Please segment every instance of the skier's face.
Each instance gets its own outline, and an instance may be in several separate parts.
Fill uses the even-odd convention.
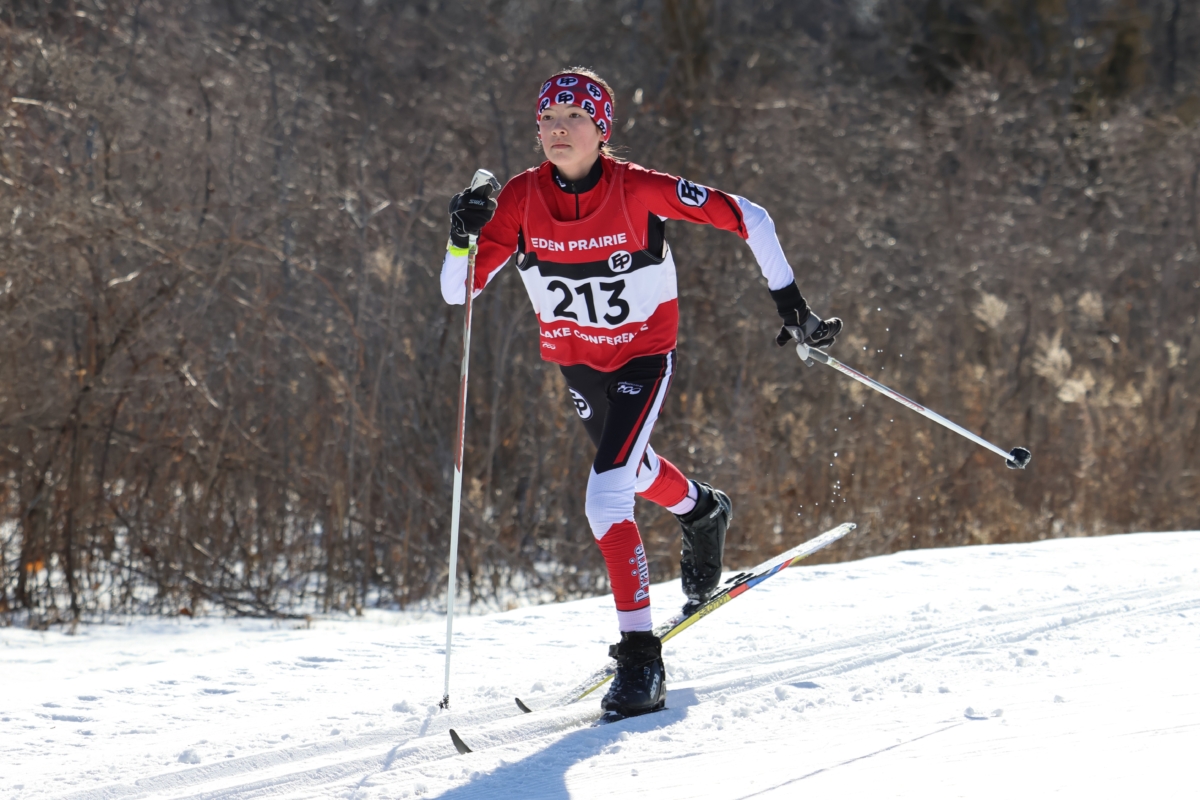
[[[579,105],[551,105],[539,115],[539,136],[545,155],[559,170],[563,177],[569,180],[575,180],[586,176],[598,156],[602,137],[599,129],[591,117]]]

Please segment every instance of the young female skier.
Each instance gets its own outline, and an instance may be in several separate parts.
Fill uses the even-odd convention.
[[[624,716],[662,709],[666,693],[660,641],[652,632],[647,560],[633,514],[637,494],[676,514],[682,526],[682,585],[691,607],[705,602],[718,588],[727,528],[733,516],[729,497],[707,484],[685,478],[677,467],[650,448],[649,439],[674,373],[678,317],[676,268],[664,237],[665,219],[686,220],[734,232],[747,241],[763,273],[784,325],[776,339],[781,346],[795,337],[816,347],[828,347],[842,328],[840,319],[824,320],[812,313],[797,287],[766,210],[743,198],[612,158],[607,148],[614,121],[612,88],[589,69],[575,68],[554,75],[542,86],[537,103],[537,135],[547,161],[510,179],[496,200],[464,191],[450,200],[451,234],[441,274],[442,294],[449,304],[465,303],[468,235],[478,234],[474,293],[480,293],[512,256],[539,319],[542,359],[559,364],[576,410],[597,450],[587,485],[585,508],[590,527],[606,562],[622,639],[609,650],[617,662],[616,676],[601,706]]]

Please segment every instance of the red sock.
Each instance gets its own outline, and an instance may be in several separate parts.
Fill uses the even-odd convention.
[[[640,493],[643,498],[663,507],[669,507],[680,503],[688,494],[689,489],[687,480],[679,469],[665,458],[657,456],[660,463],[658,476],[647,490]]]
[[[617,611],[632,611],[648,607],[650,603],[649,592],[649,572],[644,547],[636,524],[629,519],[611,526],[598,543],[606,563]]]

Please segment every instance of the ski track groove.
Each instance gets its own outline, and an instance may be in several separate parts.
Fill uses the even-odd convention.
[[[1010,644],[1073,622],[1104,617],[1130,609],[1120,604],[1133,601],[1168,596],[1184,590],[1182,586],[1133,590],[1112,595],[1094,603],[1058,603],[1013,612],[995,613],[939,628],[921,627],[898,633],[866,634],[824,644],[815,644],[799,648],[785,646],[748,652],[745,656],[721,661],[718,669],[708,670],[701,668],[690,670],[687,680],[691,682],[744,665],[755,666],[825,655],[852,648],[861,648],[882,643],[898,649],[908,646],[911,652],[928,649],[921,641],[935,637],[939,640],[963,631],[989,631],[1004,625],[1026,622],[1035,616],[1050,619],[1057,617],[1059,621],[1047,621],[1044,626],[1009,636],[1004,643]],[[982,647],[997,641],[998,633],[973,638],[973,645]],[[1081,605],[1101,605],[1118,607],[1090,613],[1081,611]],[[943,651],[948,643],[942,642],[937,647],[937,651]],[[1169,608],[1155,613],[1172,613],[1173,609]],[[1069,617],[1073,610],[1077,618]]]
[[[186,800],[221,800],[279,796],[359,776],[360,783],[374,773],[387,770],[393,777],[447,759],[460,757],[449,740],[448,729],[455,726],[475,752],[539,740],[578,728],[597,719],[600,711],[590,702],[537,710],[533,714],[513,713],[511,701],[493,703],[470,713],[439,717],[427,716],[419,723],[363,734],[333,743],[313,743],[143,779],[136,782],[82,790],[61,796],[66,800],[111,800],[152,796]],[[991,614],[944,626],[911,628],[905,631],[863,635],[799,648],[780,647],[722,661],[713,670],[690,672],[688,680],[675,686],[693,692],[696,704],[721,696],[747,694],[778,683],[841,675],[903,657],[993,650],[1042,634],[1122,614],[1147,617],[1200,609],[1200,598],[1183,585],[1125,591],[1089,601],[1050,604],[1017,611]],[[286,768],[316,759],[355,754],[377,747],[377,752],[291,772]],[[256,781],[236,784],[239,777],[254,774]],[[278,770],[278,776],[262,776],[263,770]],[[1177,599],[1172,596],[1187,592],[1193,596]],[[212,786],[229,780],[230,786]],[[842,657],[827,657],[848,650]]]
[[[385,748],[385,753],[394,753],[408,744],[447,735],[451,723],[451,718],[427,715],[420,722],[383,729],[327,742],[312,742],[289,748],[250,755],[142,779],[130,784],[120,784],[75,791],[62,796],[62,800],[116,800],[120,798],[134,798],[165,791],[179,790],[196,784],[210,783],[320,758],[377,747]],[[461,726],[483,725],[511,717],[511,701],[500,701],[461,715],[455,715],[453,724]]]

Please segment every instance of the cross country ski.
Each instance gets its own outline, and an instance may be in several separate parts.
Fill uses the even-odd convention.
[[[741,572],[726,580],[724,586],[707,601],[692,610],[685,609],[654,628],[654,634],[664,643],[755,586],[847,535],[857,527],[855,523],[847,522],[825,532],[746,571]],[[616,669],[615,664],[609,663],[590,674],[573,688],[554,699],[545,709],[559,708],[583,700],[613,679]],[[605,710],[594,719],[592,724],[603,724],[623,719],[624,715]],[[456,749],[462,754],[473,752],[455,730],[451,729],[449,733]],[[515,698],[516,705],[523,713],[534,713],[533,709],[519,698]]]

